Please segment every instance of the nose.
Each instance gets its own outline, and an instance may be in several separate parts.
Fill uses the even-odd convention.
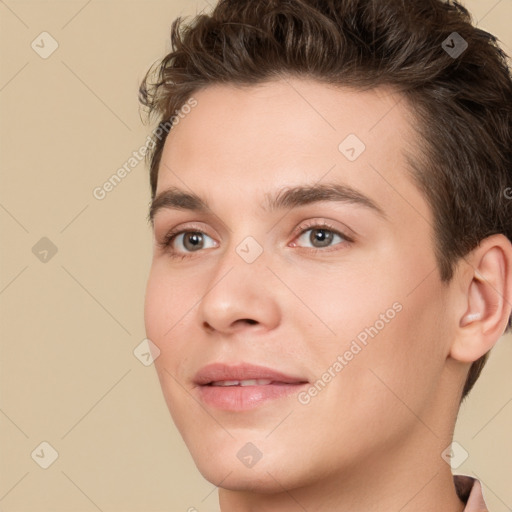
[[[248,263],[233,249],[223,256],[209,282],[205,294],[198,307],[199,320],[204,330],[227,334],[234,333],[247,328],[254,329],[269,330],[273,329],[279,325],[281,317],[276,290],[276,279],[272,272],[267,268],[268,259],[264,251],[255,262]]]

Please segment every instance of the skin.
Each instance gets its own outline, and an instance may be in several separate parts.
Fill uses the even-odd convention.
[[[199,104],[169,133],[159,169],[157,195],[173,186],[206,199],[211,209],[205,213],[164,207],[154,214],[154,254],[146,292],[145,317],[147,336],[161,350],[155,364],[168,408],[203,477],[218,486],[222,512],[321,511],[462,511],[464,507],[456,495],[449,465],[440,456],[450,443],[462,388],[470,363],[491,348],[503,331],[511,300],[511,245],[500,235],[493,236],[458,265],[454,279],[448,284],[441,282],[434,254],[431,210],[408,174],[405,152],[414,153],[416,140],[409,108],[393,91],[382,88],[364,92],[329,86],[315,81],[289,78],[248,87],[210,86],[193,94]],[[200,368],[212,362],[236,363],[245,362],[266,366],[316,382],[350,346],[352,340],[398,302],[402,308],[332,380],[305,405],[292,395],[244,412],[223,411],[200,403],[193,377]],[[326,201],[268,212],[263,207],[264,195],[293,186],[328,183],[349,185],[372,200],[384,214],[358,203]],[[170,248],[160,246],[172,228],[204,233],[204,249],[187,251],[181,235],[174,240],[173,249],[185,258],[171,258]],[[350,239],[334,236],[331,246],[315,248],[311,229],[325,222]],[[337,147],[351,132],[364,142],[366,150],[351,163]],[[264,250],[254,262],[248,264],[235,250],[250,235]],[[253,443],[263,456],[251,469],[242,464],[236,454],[247,442]],[[480,313],[480,320],[464,321],[468,314]],[[476,269],[487,279],[477,278]]]

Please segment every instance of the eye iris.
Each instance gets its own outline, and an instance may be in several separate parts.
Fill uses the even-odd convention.
[[[183,243],[184,247],[188,250],[194,251],[197,250],[203,241],[203,237],[201,233],[197,232],[189,232],[184,234],[184,238]]]
[[[327,230],[323,229],[313,229],[311,232],[310,239],[311,243],[315,246],[320,247],[328,246],[332,241],[333,237],[333,233]],[[318,241],[321,245],[315,245]]]

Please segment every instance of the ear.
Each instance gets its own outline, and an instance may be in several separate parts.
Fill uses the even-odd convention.
[[[492,349],[507,327],[512,309],[512,244],[504,235],[498,234],[486,238],[470,254],[463,258],[461,265],[465,266],[464,271],[459,273],[460,285],[457,289],[462,295],[456,319],[458,323],[451,347],[450,356],[458,361],[467,363],[475,361]]]

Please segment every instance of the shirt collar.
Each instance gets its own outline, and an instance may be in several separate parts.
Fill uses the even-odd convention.
[[[482,490],[480,482],[476,479],[472,477],[463,475],[453,475],[456,492],[460,500],[463,501],[466,505],[464,512],[489,512],[487,507],[483,498]]]

